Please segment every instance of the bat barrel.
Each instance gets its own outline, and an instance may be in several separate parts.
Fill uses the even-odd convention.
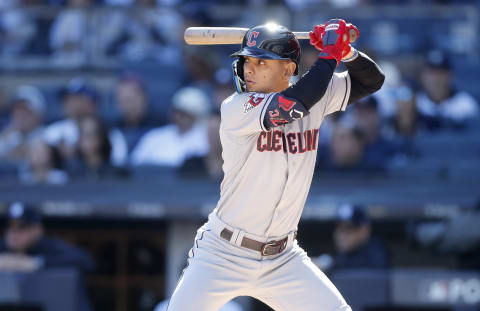
[[[184,37],[186,43],[192,45],[205,45],[228,44],[240,44],[242,41],[245,34],[248,30],[248,28],[222,27],[190,27],[185,30]]]

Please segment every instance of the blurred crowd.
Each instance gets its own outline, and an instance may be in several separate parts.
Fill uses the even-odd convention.
[[[128,63],[145,64],[142,69],[130,70],[126,68],[112,74],[114,83],[103,83],[81,74],[48,88],[43,84],[28,83],[8,90],[0,84],[0,175],[15,178],[26,184],[46,183],[61,184],[77,179],[129,178],[136,168],[148,166],[164,167],[186,176],[200,176],[220,180],[222,176],[221,146],[218,135],[220,121],[219,108],[222,101],[234,91],[228,54],[238,47],[190,47],[183,43],[182,35],[185,26],[215,25],[205,8],[220,3],[254,6],[278,4],[292,10],[311,5],[310,0],[262,1],[217,1],[145,0],[6,0],[0,2],[0,57],[31,55],[50,55],[53,64],[84,64],[92,59],[92,50],[108,57],[118,57]],[[448,131],[459,137],[478,134],[479,107],[476,98],[454,81],[463,72],[456,72],[452,62],[456,56],[444,50],[433,47],[425,52],[421,60],[415,64],[417,74],[413,80],[395,62],[370,53],[385,71],[387,79],[381,91],[348,107],[347,112],[328,115],[320,130],[317,170],[321,172],[385,172],[405,165],[423,155],[414,142],[419,135],[434,135]],[[304,73],[316,58],[316,51],[307,44],[303,44],[301,69]],[[360,4],[381,4],[376,1],[352,0],[348,1],[322,1],[331,6],[351,6]],[[56,12],[52,16],[31,14],[29,8],[48,4]],[[100,6],[133,7],[139,10],[84,10],[80,9]],[[446,4],[453,1],[413,1],[406,1],[412,3]],[[234,25],[239,20],[222,21]],[[455,3],[474,3],[474,1],[455,1]],[[22,58],[12,60],[20,63]]]
[[[80,78],[74,79],[58,93],[65,117],[47,125],[44,120],[47,103],[38,88],[31,86],[20,86],[10,101],[6,123],[0,134],[0,157],[5,166],[15,167],[19,179],[25,183],[44,183],[61,184],[67,182],[69,178],[94,179],[128,177],[128,167],[135,166],[155,165],[183,169],[188,171],[204,173],[218,178],[221,163],[215,163],[219,158],[219,140],[218,136],[219,118],[212,111],[209,97],[200,88],[189,86],[180,89],[173,95],[171,106],[168,111],[170,121],[163,124],[150,113],[148,96],[139,77],[126,75],[119,80],[114,90],[115,108],[120,116],[108,122],[99,115],[98,95],[93,87]]]

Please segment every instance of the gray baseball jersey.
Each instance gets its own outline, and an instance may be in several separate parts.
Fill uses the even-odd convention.
[[[221,118],[220,135],[222,147],[224,178],[221,185],[221,197],[214,212],[222,220],[232,226],[258,236],[273,237],[283,236],[296,229],[308,194],[312,179],[317,152],[319,128],[325,116],[336,111],[345,110],[350,94],[350,78],[347,72],[334,74],[324,95],[310,110],[309,114],[291,123],[274,127],[270,130],[266,129],[263,121],[270,101],[278,93],[235,93],[223,102],[221,108]]]

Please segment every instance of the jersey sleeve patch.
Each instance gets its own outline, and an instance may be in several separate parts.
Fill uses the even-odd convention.
[[[280,93],[276,93],[273,97],[269,104],[266,107],[266,111],[264,119],[265,125],[268,129],[293,122],[293,121],[298,120],[309,114],[309,112],[297,99],[289,98]]]
[[[249,95],[245,103],[244,104],[244,109],[243,113],[245,114],[247,113],[256,107],[260,104],[261,104],[263,100],[267,97],[267,94],[263,93],[254,93]]]

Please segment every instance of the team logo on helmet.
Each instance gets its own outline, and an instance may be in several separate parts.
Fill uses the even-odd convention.
[[[251,47],[255,46],[257,42],[255,41],[257,40],[253,40],[252,37],[255,38],[257,38],[259,34],[259,32],[255,31],[251,31],[248,36],[247,45],[247,46]]]

